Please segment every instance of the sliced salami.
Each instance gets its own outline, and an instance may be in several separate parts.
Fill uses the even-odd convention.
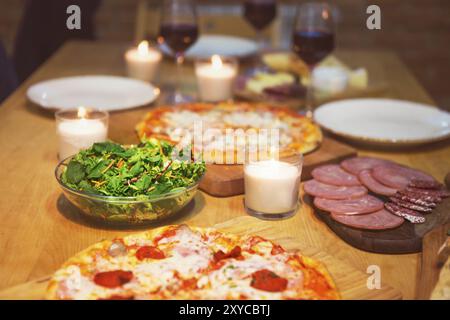
[[[364,186],[336,186],[323,183],[313,179],[304,183],[304,189],[307,194],[317,197],[340,200],[341,199],[348,199],[357,198],[366,195],[368,191]]]
[[[424,200],[419,196],[414,195],[416,194],[399,192],[393,196],[401,200],[405,201],[422,206],[431,208],[435,208],[438,204],[435,202]]]
[[[407,190],[405,191],[409,192],[422,195],[427,196],[438,198],[445,198],[450,197],[450,193],[449,191],[444,189],[438,190],[429,189],[417,188],[409,187],[405,189]]]
[[[392,214],[388,211],[384,209],[371,213],[367,214],[355,215],[345,215],[341,214],[331,213],[331,217],[336,221],[343,224],[354,228],[372,230],[378,230],[391,229],[395,228],[399,226],[404,222],[403,218]]]
[[[370,195],[366,195],[356,199],[336,200],[328,199],[317,197],[314,200],[314,205],[320,209],[337,214],[355,215],[360,214],[364,214],[373,212],[383,209],[383,202],[377,198]]]
[[[425,217],[421,214],[413,210],[405,208],[391,202],[387,202],[389,203],[385,203],[385,208],[391,213],[404,218],[412,223],[416,224],[417,223],[424,223],[425,221]]]
[[[444,188],[443,184],[442,184],[437,181],[431,181],[415,179],[412,179],[409,184],[409,187],[421,188],[426,189],[430,189],[439,190]]]
[[[419,205],[408,201],[405,201],[396,197],[390,197],[390,200],[394,203],[405,208],[411,209],[417,211],[425,213],[429,213],[434,209],[429,207]]]
[[[398,192],[398,194],[418,199],[429,202],[433,202],[437,204],[441,202],[442,200],[443,199],[437,196],[424,194],[423,193],[411,191],[410,187],[405,190],[402,190]]]
[[[352,174],[357,175],[363,170],[371,169],[377,166],[392,164],[396,164],[388,160],[376,158],[368,157],[355,157],[353,158],[347,159],[341,162],[341,167],[348,172]]]
[[[314,169],[311,173],[314,179],[323,183],[339,186],[359,186],[361,185],[358,179],[355,175],[350,174],[342,169],[339,165],[324,165]]]
[[[365,169],[361,171],[360,171],[358,175],[358,177],[362,184],[374,193],[381,195],[390,196],[392,196],[397,193],[397,189],[391,188],[382,184],[375,179],[373,177],[370,169]]]
[[[400,190],[405,189],[413,179],[418,179],[426,181],[435,181],[435,179],[429,175],[421,171],[414,169],[398,165],[386,165],[375,167],[372,172],[373,177],[381,183],[390,187]]]

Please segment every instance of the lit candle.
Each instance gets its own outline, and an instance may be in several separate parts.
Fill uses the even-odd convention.
[[[201,100],[206,101],[219,101],[229,99],[232,95],[233,87],[237,72],[237,63],[235,59],[229,58],[222,58],[217,55],[213,55],[210,60],[198,60],[195,68],[199,93]]]
[[[148,41],[141,41],[137,48],[133,48],[129,50],[125,53],[125,58],[127,66],[127,72],[130,77],[145,81],[152,81],[155,77],[158,70],[158,67],[162,57],[161,53],[157,50],[153,48],[149,47]]]
[[[246,163],[244,169],[245,197],[245,207],[250,214],[263,218],[273,219],[286,217],[295,213],[298,203],[300,179],[302,168],[301,154],[299,159],[291,163],[289,162],[274,160],[265,160]]]
[[[81,107],[76,110],[61,110],[56,113],[57,125],[57,132],[59,139],[59,159],[62,160],[70,156],[75,154],[81,150],[91,147],[96,142],[102,142],[107,139],[108,121],[108,113],[104,111],[88,111],[85,107]]]

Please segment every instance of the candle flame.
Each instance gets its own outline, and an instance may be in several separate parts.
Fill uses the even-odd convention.
[[[222,67],[223,63],[219,55],[213,55],[211,59],[212,65],[214,69],[220,69]]]
[[[77,114],[78,118],[85,119],[87,115],[87,109],[84,107],[82,106],[78,108],[78,110]]]
[[[138,54],[144,56],[148,54],[149,52],[149,45],[148,41],[144,40],[140,42],[138,46]]]

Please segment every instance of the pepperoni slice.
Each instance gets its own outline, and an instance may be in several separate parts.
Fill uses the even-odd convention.
[[[377,198],[373,196],[369,195],[364,196],[356,199],[334,200],[316,197],[314,200],[314,205],[320,209],[338,214],[345,214],[349,215],[364,214],[374,212],[383,209],[383,202]]]
[[[239,246],[235,246],[230,252],[226,253],[225,253],[221,250],[215,252],[213,258],[216,263],[222,260],[230,258],[237,258],[241,257],[241,247]]]
[[[356,157],[348,159],[347,159],[341,162],[341,167],[346,171],[352,174],[357,175],[363,170],[371,169],[377,166],[392,164],[394,164],[394,163],[388,160],[378,158],[366,157]]]
[[[432,182],[436,180],[429,175],[421,171],[414,169],[398,165],[390,165],[388,166],[379,166],[374,168],[372,172],[374,178],[383,184],[396,189],[401,190],[405,189],[413,179],[418,179]]]
[[[371,170],[367,169],[363,169],[365,170],[360,171],[358,177],[362,184],[374,193],[381,195],[389,196],[393,196],[397,191],[397,189],[391,188],[380,183],[375,179],[373,177],[371,173]]]
[[[287,287],[288,283],[287,279],[281,277],[271,271],[266,269],[262,269],[255,272],[251,274],[252,279],[250,284],[253,288],[265,291],[272,292],[279,292],[284,291]]]
[[[443,188],[444,187],[443,184],[442,184],[437,181],[431,181],[415,179],[412,179],[409,184],[409,187],[421,188],[426,189],[430,189],[439,190]]]
[[[152,246],[143,246],[138,249],[136,253],[136,258],[141,261],[148,258],[151,259],[164,259],[165,255],[163,251],[162,252],[159,248]]]
[[[115,270],[114,271],[110,271],[97,273],[94,277],[93,281],[98,285],[109,288],[114,288],[119,287],[127,283],[132,280],[133,276],[133,274],[131,271]]]
[[[369,191],[363,186],[338,186],[326,184],[313,179],[304,183],[304,189],[306,193],[313,196],[325,198],[330,199],[335,199],[337,200],[342,199],[346,199],[357,198],[365,195]]]
[[[370,230],[379,230],[392,229],[397,227],[401,225],[404,221],[403,217],[396,216],[384,209],[369,214],[355,215],[346,215],[331,213],[331,217],[336,221],[340,223],[354,228]]]
[[[339,165],[326,165],[315,168],[311,173],[314,179],[323,183],[339,186],[359,186],[361,185],[358,179],[355,175],[350,174],[342,169]]]

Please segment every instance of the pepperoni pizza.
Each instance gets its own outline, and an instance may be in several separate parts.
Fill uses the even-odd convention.
[[[239,236],[220,232],[214,229],[195,228],[184,225],[173,225],[162,227],[145,232],[95,244],[68,260],[53,276],[48,286],[47,299],[339,299],[339,294],[334,283],[324,266],[315,260],[296,253],[287,252],[279,245],[258,236]]]

